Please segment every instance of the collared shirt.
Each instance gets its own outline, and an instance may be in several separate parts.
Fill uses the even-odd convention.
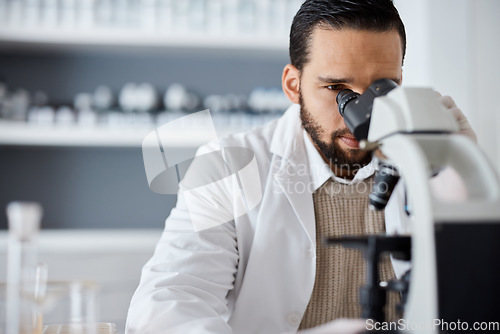
[[[374,174],[375,170],[375,165],[373,160],[368,164],[357,171],[357,172],[352,180],[339,177],[335,175],[331,169],[325,162],[316,148],[306,131],[303,129],[303,135],[306,153],[308,159],[312,185],[313,185],[313,192],[317,190],[322,185],[330,178],[337,182],[344,184],[354,184],[362,181]]]

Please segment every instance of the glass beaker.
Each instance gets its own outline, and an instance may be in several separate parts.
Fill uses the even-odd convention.
[[[49,333],[51,329],[59,327],[65,331],[59,331],[54,333],[81,334],[97,334],[97,316],[98,312],[97,307],[98,286],[95,282],[86,280],[71,280],[69,281],[49,281],[44,296],[34,301],[38,311],[37,328],[39,331],[43,327],[43,333]]]
[[[86,333],[84,329],[78,327],[78,325],[49,325],[44,328],[43,334],[51,334]],[[112,323],[99,323],[95,325],[95,334],[116,334],[116,325]]]
[[[51,333],[64,334],[112,334],[116,332],[114,324],[99,324],[97,320],[98,308],[98,285],[92,281],[84,280],[71,280],[67,281],[48,281],[46,285],[44,293],[36,296],[32,294],[26,295],[21,294],[21,298],[26,301],[26,305],[30,305],[33,315],[32,322],[29,327],[33,329],[29,333],[25,333],[23,329],[19,334],[47,334]],[[7,287],[5,283],[0,283],[0,334],[4,334],[6,327],[6,319],[8,306],[6,295]]]

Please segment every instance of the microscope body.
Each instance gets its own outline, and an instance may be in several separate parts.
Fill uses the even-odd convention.
[[[442,105],[436,93],[432,89],[395,87],[386,95],[374,98],[367,140],[371,145],[379,148],[387,162],[396,167],[404,182],[410,209],[409,215],[411,230],[411,271],[408,297],[405,309],[402,332],[419,334],[442,333],[455,330],[467,330],[472,333],[480,329],[473,327],[477,324],[499,321],[498,301],[500,297],[500,286],[497,282],[500,274],[500,194],[500,185],[497,175],[475,143],[457,132],[458,128],[453,114]],[[449,200],[435,196],[429,181],[450,169],[459,176],[466,192],[460,200]]]

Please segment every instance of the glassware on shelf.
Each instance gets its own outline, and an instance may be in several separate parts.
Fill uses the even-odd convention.
[[[12,202],[7,206],[8,228],[9,228],[8,239],[7,277],[5,314],[6,320],[6,334],[24,334],[33,333],[35,328],[34,317],[34,308],[30,299],[34,297],[36,282],[37,252],[36,245],[36,238],[39,232],[42,213],[42,208],[38,203],[28,202]]]
[[[104,33],[116,33],[120,36],[137,33],[139,40],[145,36],[173,35],[178,36],[250,36],[265,38],[274,35],[286,37],[291,21],[303,0],[143,0],[128,1],[122,0],[10,0],[0,0],[0,20],[6,22],[7,29],[33,35],[34,40],[45,34],[52,36],[64,35],[78,38],[80,32],[83,36],[94,36],[97,40]]]

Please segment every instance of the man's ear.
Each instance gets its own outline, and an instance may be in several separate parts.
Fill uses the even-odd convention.
[[[285,94],[292,103],[299,104],[300,74],[299,70],[294,66],[288,63],[284,68],[282,78],[282,88]]]

